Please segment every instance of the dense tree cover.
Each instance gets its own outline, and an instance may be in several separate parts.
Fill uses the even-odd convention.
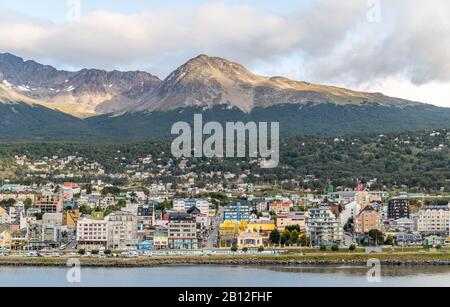
[[[220,175],[229,172],[243,177],[244,182],[259,184],[271,184],[286,189],[300,189],[327,190],[332,185],[334,189],[353,187],[359,183],[367,184],[373,189],[407,189],[418,192],[427,191],[450,190],[450,135],[446,129],[432,132],[395,133],[386,135],[349,135],[336,138],[302,137],[283,139],[280,144],[280,165],[274,169],[261,169],[256,159],[202,158],[187,159],[185,167],[180,167],[182,159],[176,159],[171,156],[170,148],[171,144],[168,140],[150,142],[118,144],[60,143],[53,142],[41,143],[13,143],[0,145],[0,168],[5,169],[11,166],[14,155],[25,155],[31,159],[41,159],[54,156],[64,157],[74,155],[82,157],[89,161],[96,162],[103,166],[107,173],[125,173],[131,165],[148,156],[152,156],[152,162],[145,166],[147,171],[157,174],[162,166],[171,170],[159,176],[157,180],[164,182],[176,183],[183,182],[181,176],[189,172],[197,172],[196,185],[201,186],[210,183],[222,183],[228,187],[234,187],[234,179],[225,179]],[[81,178],[82,182],[99,179],[117,184],[127,184],[130,178],[112,179],[105,175],[93,176]],[[16,168],[16,178],[27,180],[22,169]],[[149,178],[141,184],[149,184],[154,182],[155,178]],[[220,202],[220,194],[214,197]]]

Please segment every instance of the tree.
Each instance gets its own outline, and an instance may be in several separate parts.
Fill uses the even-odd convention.
[[[280,236],[281,236],[279,231],[276,229],[275,229],[270,233],[269,238],[271,243],[274,244],[279,244],[280,240]]]
[[[356,246],[353,244],[352,243],[349,247],[349,251],[352,252],[356,250]]]
[[[91,251],[92,255],[98,255],[99,254],[99,250],[93,250]]]
[[[290,244],[297,244],[299,239],[299,232],[296,230],[294,230],[291,234],[289,240]]]
[[[395,243],[394,237],[392,235],[388,235],[385,242],[383,243],[386,245],[388,245],[393,246]]]
[[[339,247],[337,244],[332,246],[332,251],[334,252],[338,252],[339,251]]]
[[[233,252],[237,252],[238,248],[239,247],[235,244],[233,244],[231,248],[232,253]]]
[[[31,208],[33,203],[32,199],[28,198],[24,200],[25,209],[27,210]]]
[[[289,230],[285,230],[282,235],[281,239],[281,243],[282,245],[287,244],[289,244],[289,241],[291,236],[291,232]]]
[[[242,251],[245,253],[247,253],[249,249],[246,247],[244,247],[243,249],[242,247]]]
[[[375,241],[377,245],[379,245],[383,244],[384,240],[384,236],[382,232],[376,229],[372,229],[374,230],[370,230],[368,234],[371,239]]]
[[[300,236],[299,240],[299,244],[303,247],[309,246],[310,245],[310,241],[309,237],[305,234],[304,234]]]
[[[320,251],[327,251],[327,246],[323,245],[320,246]]]
[[[78,254],[82,256],[86,254],[86,250],[84,249],[79,249],[78,252]]]
[[[111,255],[112,253],[113,252],[109,249],[108,249],[104,251],[104,254],[107,255]]]
[[[264,246],[260,246],[258,249],[258,253],[259,251],[260,253],[264,251]]]

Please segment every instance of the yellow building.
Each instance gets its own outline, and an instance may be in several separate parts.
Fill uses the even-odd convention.
[[[252,232],[259,233],[266,235],[267,235],[274,230],[275,230],[276,226],[273,221],[255,221],[249,223],[246,230],[251,230]]]
[[[79,210],[72,210],[65,212],[63,215],[63,225],[67,226],[71,226],[76,229],[77,223],[80,217],[80,213]]]
[[[226,220],[225,222],[220,225],[219,232],[221,236],[224,236],[237,235],[241,233],[246,231],[248,224],[248,222],[244,221],[239,222]]]

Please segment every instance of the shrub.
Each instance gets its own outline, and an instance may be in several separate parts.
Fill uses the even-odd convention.
[[[258,252],[263,252],[264,250],[264,246],[260,246],[258,249]]]
[[[78,254],[81,255],[85,255],[86,254],[86,250],[84,249],[80,249],[79,251],[78,249]]]
[[[356,246],[353,244],[352,243],[349,247],[349,251],[352,252],[356,250]]]
[[[321,245],[320,247],[320,251],[327,251],[327,247],[325,245]]]
[[[333,245],[332,248],[333,253],[334,252],[338,252],[339,250],[339,246],[337,245]]]

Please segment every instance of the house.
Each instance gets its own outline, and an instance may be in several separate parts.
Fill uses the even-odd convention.
[[[258,233],[252,232],[253,231],[250,231],[239,234],[237,238],[237,244],[238,248],[258,248],[264,245],[264,236],[263,236]]]
[[[443,246],[445,243],[445,238],[435,235],[431,235],[433,236],[429,236],[424,239],[423,244],[426,246],[432,246],[434,247],[439,246]]]
[[[269,211],[271,212],[275,212],[276,214],[281,213],[285,213],[290,212],[291,208],[293,208],[293,204],[292,201],[288,200],[290,201],[275,201],[270,203],[269,207]]]
[[[369,233],[369,231],[373,230],[377,230],[381,231],[382,229],[380,214],[372,205],[368,205],[362,209],[356,219],[355,224],[355,232],[358,234],[365,234]]]
[[[420,246],[423,244],[423,240],[422,236],[418,233],[399,233],[395,235],[395,241],[398,245],[405,246]]]

